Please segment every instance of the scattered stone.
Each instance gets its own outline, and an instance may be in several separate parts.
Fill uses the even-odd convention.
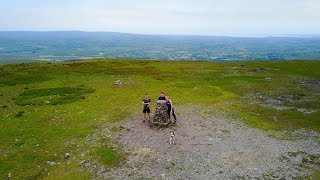
[[[122,84],[120,80],[116,80],[118,81],[115,81],[114,85],[118,85],[121,86]]]
[[[55,162],[51,161],[47,161],[48,164],[52,166],[56,164]]]
[[[117,127],[122,126],[125,128],[130,127],[131,131],[116,131],[112,136],[120,145],[121,149],[127,155],[123,166],[109,168],[104,170],[99,163],[96,167],[93,167],[96,161],[92,161],[86,168],[84,164],[88,162],[81,161],[86,170],[95,173],[98,177],[97,179],[127,179],[138,179],[141,177],[148,179],[197,179],[200,177],[206,179],[294,179],[294,177],[305,177],[314,173],[316,169],[319,169],[319,148],[318,150],[319,135],[316,131],[309,134],[305,133],[294,141],[281,139],[281,140],[269,136],[265,132],[252,128],[241,122],[239,122],[225,116],[203,115],[199,109],[203,108],[191,107],[179,107],[180,117],[182,123],[178,126],[159,129],[153,129],[144,124],[139,124],[141,117],[130,118],[114,125]],[[169,133],[173,128],[176,133],[176,138],[179,143],[175,146],[169,146]],[[108,133],[112,127],[104,129],[102,134]],[[279,116],[272,115],[270,119],[276,120]],[[220,138],[221,134],[225,135]],[[287,158],[280,158],[283,156]]]
[[[70,153],[65,153],[64,158],[68,158],[72,155]]]
[[[309,114],[317,112],[317,110],[309,109],[302,108],[298,108],[297,111],[298,111],[305,114]]]
[[[89,162],[85,164],[85,167],[90,167],[91,165],[91,163]]]
[[[320,85],[320,81],[308,81],[307,83],[311,85],[314,85],[319,86]]]
[[[302,163],[303,157],[302,155],[300,155],[296,156],[293,160],[293,164],[296,165],[300,165]]]
[[[86,160],[81,160],[79,163],[80,165],[86,162]]]
[[[104,166],[100,166],[100,167],[97,172],[99,174],[101,174],[105,172],[106,170]]]

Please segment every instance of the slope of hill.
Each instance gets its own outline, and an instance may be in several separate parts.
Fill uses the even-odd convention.
[[[183,61],[147,61],[100,59],[72,62],[45,62],[2,65],[0,71],[0,179],[5,179],[10,175],[14,179],[83,179],[114,176],[118,175],[149,178],[175,177],[181,174],[184,177],[213,177],[226,179],[239,178],[279,178],[318,177],[320,169],[319,159],[320,103],[320,61],[279,61],[215,63],[211,62]],[[169,147],[166,136],[169,129],[151,129],[141,122],[142,99],[147,91],[154,104],[160,91],[164,91],[173,101],[178,118],[178,125],[170,128],[177,130],[177,145]],[[150,165],[159,165],[156,175],[149,171]],[[114,85],[117,80],[121,81],[123,85]],[[152,103],[152,115],[155,107]],[[140,136],[139,133],[148,133]]]

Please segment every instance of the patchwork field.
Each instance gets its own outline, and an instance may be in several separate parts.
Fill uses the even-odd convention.
[[[274,61],[217,63],[190,61],[167,61],[94,59],[85,61],[59,63],[53,62],[40,62],[0,65],[0,179],[11,177],[15,179],[82,179],[108,177],[113,170],[126,169],[133,153],[123,144],[130,143],[121,138],[127,135],[124,128],[131,132],[130,124],[152,136],[148,126],[138,122],[142,112],[142,100],[146,92],[154,103],[161,91],[170,96],[176,108],[178,119],[178,127],[173,127],[177,132],[179,138],[179,132],[190,132],[193,138],[201,138],[185,128],[194,128],[189,119],[197,117],[196,120],[203,118],[209,134],[216,138],[218,128],[211,128],[211,123],[242,123],[239,133],[252,130],[256,133],[240,136],[246,138],[264,137],[274,144],[284,141],[289,144],[298,142],[311,144],[309,150],[299,149],[299,145],[281,154],[280,146],[277,155],[285,157],[302,157],[298,170],[294,168],[289,170],[292,174],[281,176],[265,167],[258,177],[274,178],[283,177],[291,178],[296,177],[315,178],[319,177],[320,163],[319,135],[320,129],[320,61]],[[137,170],[130,169],[131,175],[136,178],[142,177],[157,178],[158,176],[150,174],[142,174]],[[230,176],[217,176],[217,178],[237,178],[237,172],[232,171]],[[137,135],[128,133],[133,143]],[[187,145],[180,141],[175,147],[183,147]],[[200,152],[209,152],[208,149],[191,149]],[[149,143],[166,139],[148,139]],[[237,130],[236,125],[225,130]],[[129,147],[137,148],[137,144],[129,144]],[[118,79],[123,85],[114,85]],[[199,176],[212,177],[200,172]],[[152,113],[154,113],[155,104],[151,105]],[[147,144],[149,148],[156,147],[151,144]],[[187,135],[180,138],[188,140]],[[183,175],[184,171],[180,169],[179,173]],[[127,122],[131,117],[133,122]],[[154,131],[158,135],[164,134]],[[159,172],[159,179],[161,174],[166,172]],[[180,121],[179,117],[187,122]],[[228,133],[221,130],[222,134]]]

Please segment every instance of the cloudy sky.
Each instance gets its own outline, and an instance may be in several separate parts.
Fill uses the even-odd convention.
[[[0,0],[0,31],[13,30],[71,30],[94,31],[104,31],[123,32],[147,34],[187,34],[210,35],[254,36],[272,35],[281,34],[320,34],[320,0]]]

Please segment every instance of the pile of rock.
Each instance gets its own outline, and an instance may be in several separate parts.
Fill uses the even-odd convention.
[[[153,122],[151,123],[158,124],[168,124],[169,122],[169,118],[167,112],[167,108],[166,101],[164,100],[158,100],[155,113]]]

